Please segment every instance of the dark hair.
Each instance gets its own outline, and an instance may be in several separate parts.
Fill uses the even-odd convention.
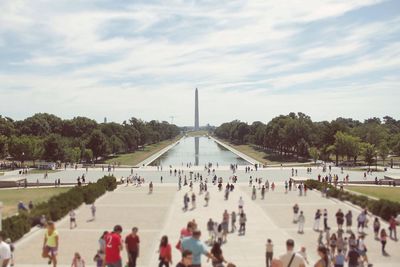
[[[4,232],[2,231],[0,231],[0,238],[4,239],[6,237]]]
[[[164,236],[162,236],[160,244],[160,247],[166,247],[168,243],[168,238],[165,234]]]
[[[217,258],[221,257],[219,256],[222,255],[222,251],[219,243],[218,242],[214,242],[213,246],[211,250],[211,253]]]
[[[113,232],[122,232],[122,227],[119,225],[115,225],[113,229]]]
[[[132,230],[132,231],[136,231],[137,233],[138,229],[137,227],[133,227]]]
[[[286,242],[286,246],[290,247],[294,247],[294,240],[292,239],[288,239]]]
[[[198,236],[198,238],[201,234],[201,231],[200,230],[196,230],[194,231],[193,231],[192,235],[194,236]]]
[[[192,252],[189,250],[184,250],[182,253],[182,258],[186,258],[187,256],[192,255]]]
[[[323,246],[319,246],[318,248],[318,252],[321,252],[323,255],[323,261],[325,262],[325,266],[328,266],[329,262],[328,255],[327,255],[328,253],[327,248]]]
[[[104,231],[100,238],[104,238],[106,234],[107,236],[108,232],[108,231]]]

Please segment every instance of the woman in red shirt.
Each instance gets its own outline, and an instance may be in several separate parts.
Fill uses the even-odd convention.
[[[169,264],[172,264],[171,246],[168,242],[168,238],[167,236],[163,236],[161,239],[159,250],[159,267],[161,267],[166,266],[164,267],[169,267]]]

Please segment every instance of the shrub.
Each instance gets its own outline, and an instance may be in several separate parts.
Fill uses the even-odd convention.
[[[15,241],[22,237],[25,234],[30,231],[30,228],[40,223],[40,219],[43,214],[49,219],[56,221],[67,215],[69,211],[78,208],[83,203],[90,204],[107,191],[112,191],[118,186],[114,176],[105,176],[94,183],[90,183],[86,186],[82,187],[76,187],[72,188],[66,192],[60,194],[52,197],[46,202],[37,204],[29,213],[25,212],[7,218],[2,220],[3,228],[5,235]]]
[[[316,180],[308,180],[304,183],[308,186],[307,187],[319,190],[323,190],[326,186],[329,189],[327,193],[329,197],[333,197],[343,201],[346,200],[350,202],[363,208],[367,208],[371,213],[384,219],[388,221],[390,217],[400,213],[400,203],[395,202],[387,200],[378,200],[370,199],[366,196],[353,194],[349,192],[343,191],[343,192],[332,186],[326,183],[320,182]]]

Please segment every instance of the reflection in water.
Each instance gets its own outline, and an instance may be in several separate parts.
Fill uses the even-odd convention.
[[[195,166],[198,166],[199,164],[199,137],[195,137]]]
[[[152,166],[160,165],[167,166],[171,165],[176,166],[186,166],[187,164],[191,164],[195,166],[205,165],[209,163],[223,165],[235,164],[242,165],[247,165],[248,163],[244,160],[225,148],[221,146],[212,140],[202,136],[203,137],[187,137],[183,139],[176,145],[167,152],[151,163]]]

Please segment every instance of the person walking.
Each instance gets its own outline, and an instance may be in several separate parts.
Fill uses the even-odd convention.
[[[387,234],[385,229],[383,227],[380,232],[380,240],[382,247],[382,253],[385,257],[387,254],[387,253],[385,249],[385,248],[387,241]]]
[[[137,259],[139,256],[139,249],[140,239],[138,235],[137,236],[138,231],[138,227],[134,227],[133,226],[132,231],[130,234],[126,236],[125,241],[126,250],[128,255],[129,263],[128,262],[129,267],[136,267],[136,263]]]
[[[70,222],[70,229],[76,228],[77,227],[76,218],[76,214],[74,210],[72,210],[69,212]]]
[[[94,202],[91,206],[92,221],[94,221],[96,216],[96,207]]]
[[[213,239],[214,234],[213,236],[214,230],[214,223],[212,219],[210,218],[208,222],[207,223],[207,230],[209,235],[208,242],[209,244],[213,244],[214,240],[213,241],[214,237]]]
[[[119,225],[115,225],[112,232],[107,234],[106,233],[105,239],[106,243],[105,250],[105,266],[110,267],[121,267],[122,265],[122,261],[120,253],[123,249],[121,237],[122,229],[123,228]]]
[[[171,263],[172,266],[172,255],[171,246],[168,242],[168,238],[165,234],[161,239],[159,249],[159,261],[160,261],[158,266],[161,267],[166,266],[164,267],[169,267]]]
[[[340,230],[341,232],[343,228],[344,218],[344,213],[340,210],[342,209],[339,209],[335,216],[336,216],[336,220],[339,232]]]
[[[209,202],[210,198],[210,193],[207,191],[206,190],[204,201],[205,199],[206,205],[205,203],[205,207],[208,207]]]
[[[366,262],[368,267],[368,258],[366,252],[367,254],[367,247],[366,247],[364,238],[365,238],[364,234],[361,234],[357,240],[357,249],[359,253],[360,257],[362,261],[362,263]]]
[[[375,238],[375,240],[379,240],[379,232],[381,225],[380,227],[380,222],[378,218],[379,217],[375,217],[373,225],[374,232]]]
[[[338,253],[333,257],[333,261],[334,267],[344,267],[345,261],[345,257],[342,250],[340,249],[338,249]]]
[[[302,210],[301,212],[300,210],[300,214],[298,218],[298,233],[303,234],[304,232],[305,217]]]
[[[59,236],[57,231],[56,231],[54,222],[50,221],[47,224],[47,230],[46,230],[44,239],[42,255],[43,258],[47,258],[49,259],[48,264],[49,264],[53,263],[53,267],[57,267],[57,255],[59,243]]]
[[[72,261],[71,267],[85,267],[85,262],[84,260],[78,252],[75,252],[74,257]]]
[[[240,212],[239,220],[240,227],[239,229],[239,233],[237,234],[241,235],[245,235],[246,229],[246,222],[247,220],[246,215],[243,211],[241,214]]]
[[[239,198],[238,205],[238,210],[239,214],[243,212],[244,204],[244,202],[242,196]]]
[[[192,205],[192,209],[193,211],[196,207],[196,197],[195,193],[192,193],[191,200]]]
[[[201,235],[201,231],[197,230],[194,230],[192,236],[190,237],[184,238],[182,241],[182,249],[191,251],[193,256],[193,259],[191,267],[201,267],[201,255],[205,255],[213,260],[217,260],[207,249],[206,245],[201,241],[200,240]]]
[[[231,232],[234,233],[236,229],[236,215],[235,211],[232,211],[231,216]]]
[[[286,246],[287,252],[284,254],[280,256],[280,262],[281,260],[283,266],[298,267],[305,267],[305,262],[302,256],[301,256],[294,252],[294,242],[292,239],[288,239],[286,242]]]
[[[389,234],[390,238],[396,241],[397,241],[397,223],[394,216],[391,216],[390,220],[389,218]]]
[[[271,267],[273,256],[273,244],[271,239],[267,239],[266,250],[266,267]]]
[[[356,267],[360,266],[359,263],[360,255],[357,250],[355,246],[351,247],[346,258],[346,260],[348,263],[348,267]]]
[[[299,207],[297,203],[293,206],[293,223],[297,223],[298,219]]]
[[[224,266],[223,263],[228,263],[225,259],[223,255],[222,248],[221,250],[221,246],[217,241],[213,246],[211,250],[211,254],[216,258],[212,260],[212,266],[215,267],[222,267]]]
[[[324,231],[326,231],[330,230],[330,227],[328,225],[328,214],[327,209],[324,209],[323,215]]]

